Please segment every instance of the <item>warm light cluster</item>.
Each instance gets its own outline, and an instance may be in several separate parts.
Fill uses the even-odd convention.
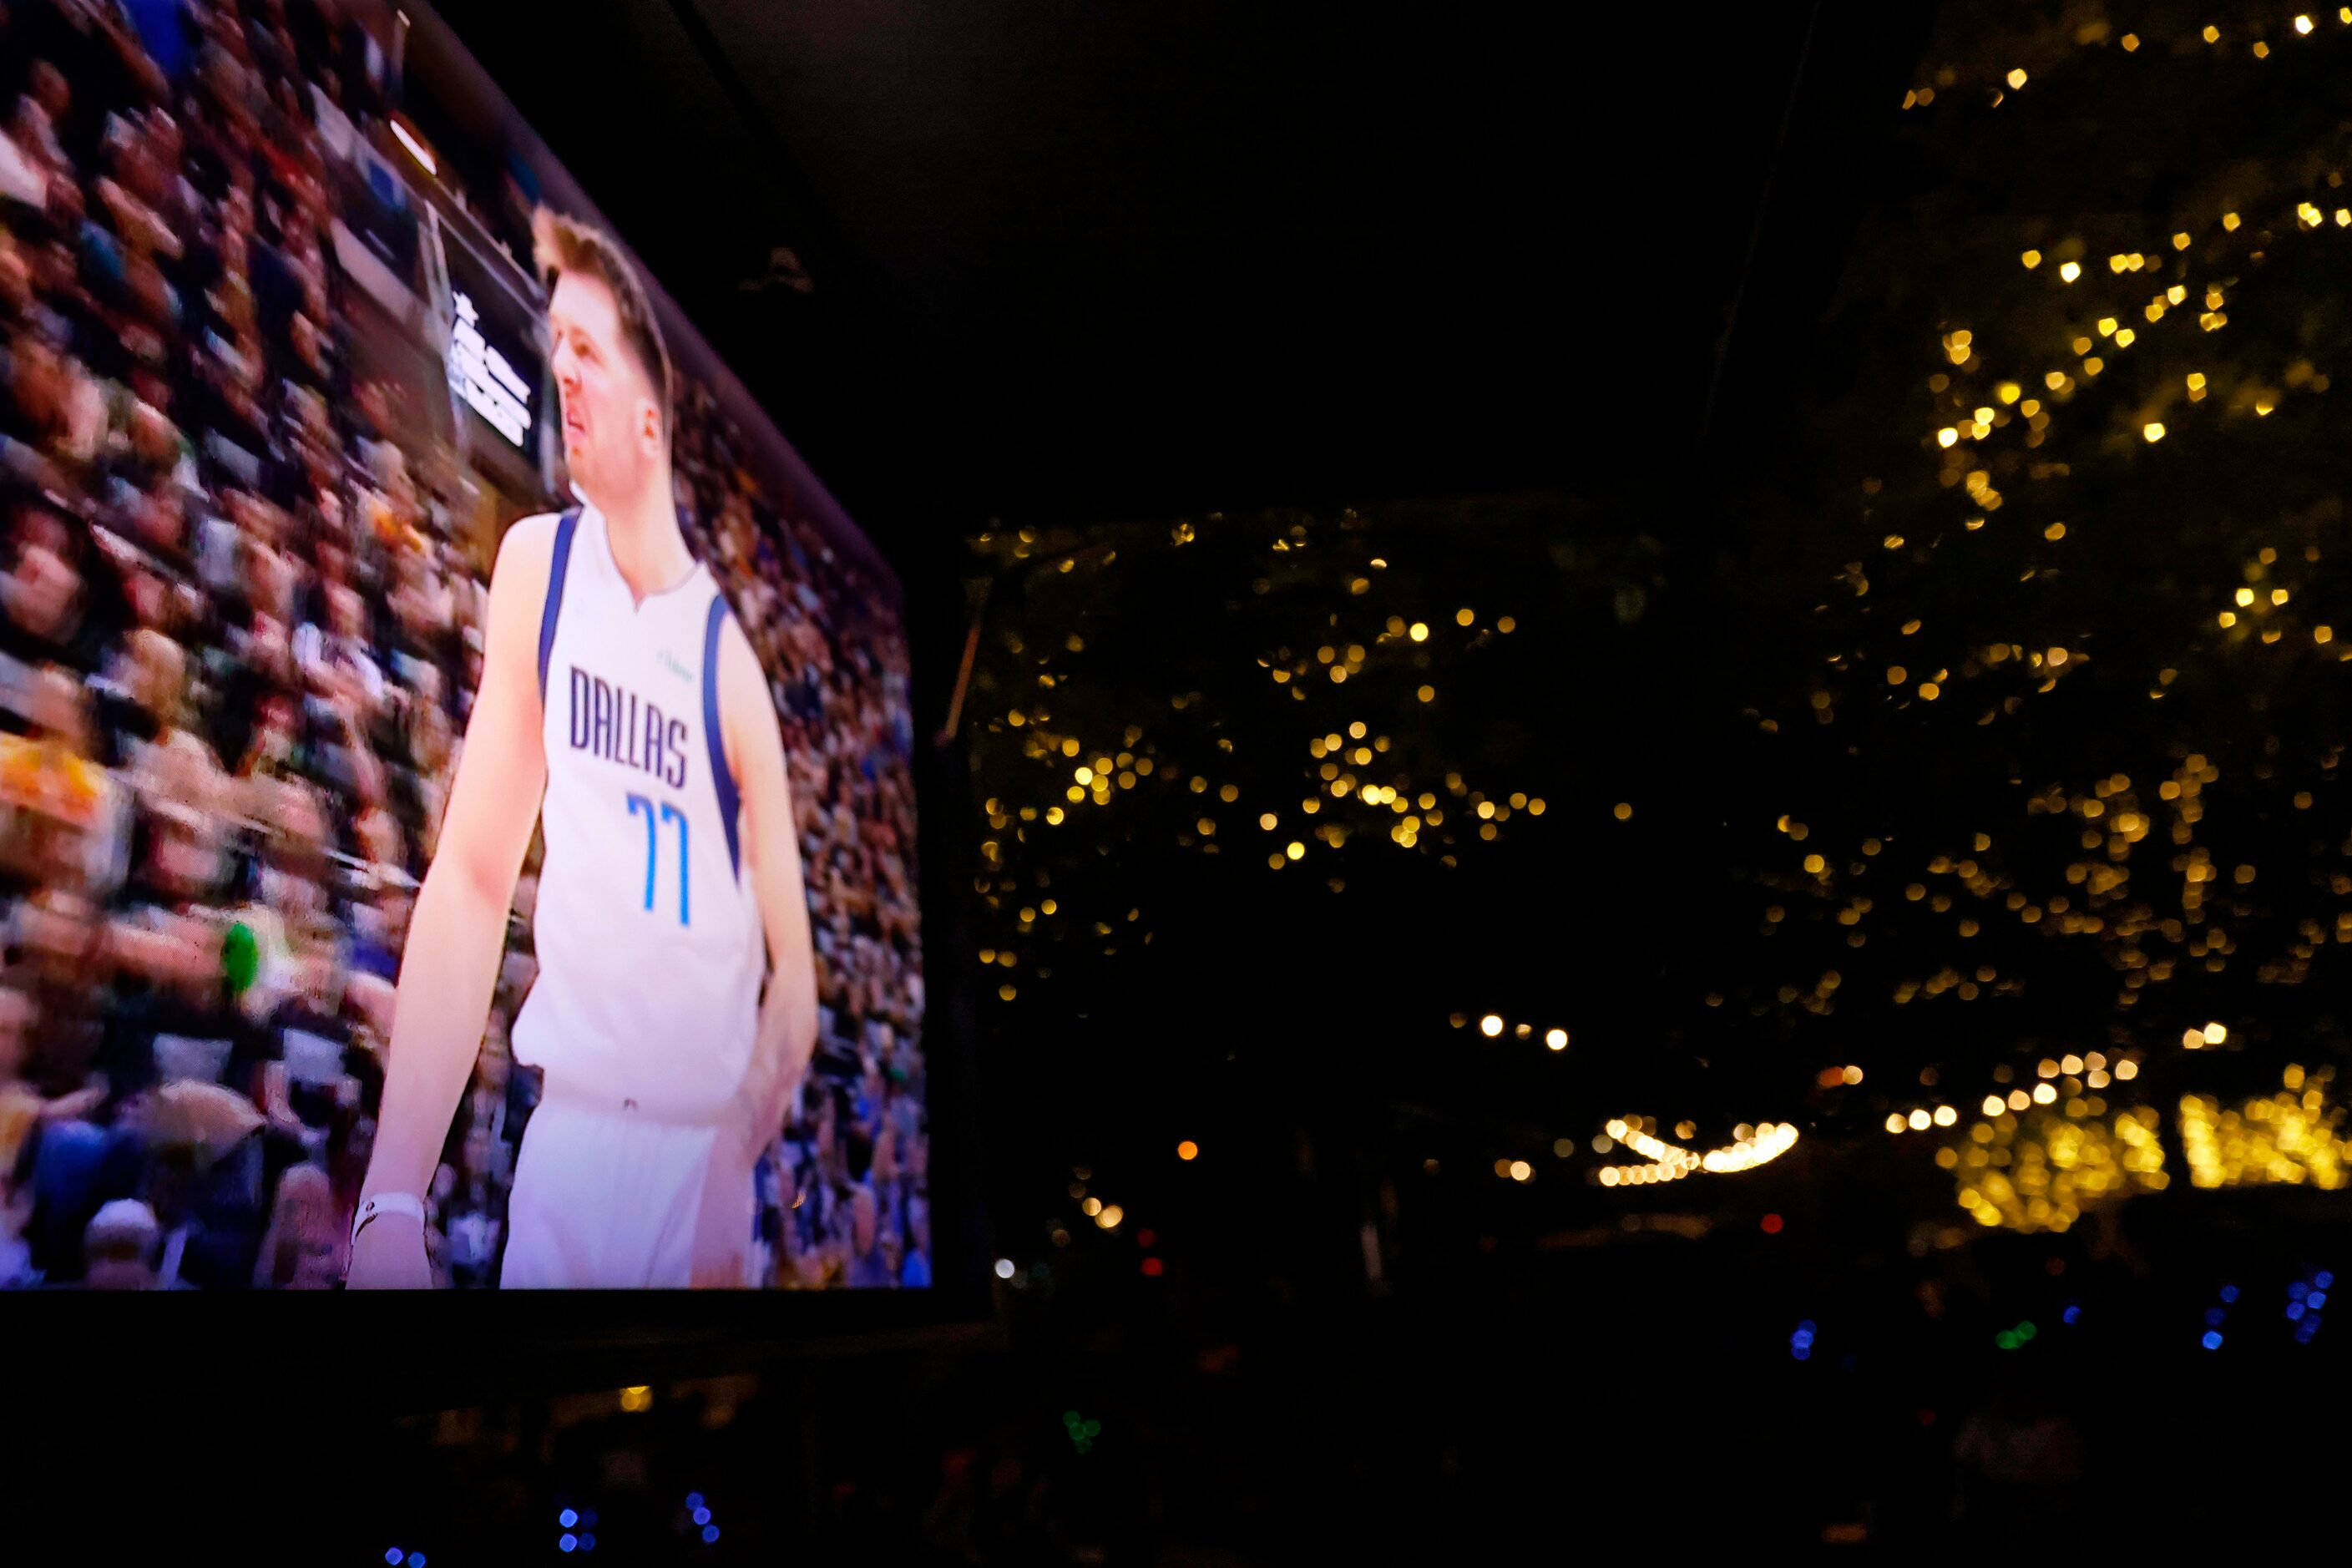
[[[1087,946],[1108,958],[1148,945],[1154,932],[1133,908],[1085,911],[1039,894],[1054,874],[1113,836],[1133,844],[1139,809],[1167,818],[1165,836],[1181,851],[1259,859],[1269,871],[1314,874],[1339,894],[1347,883],[1325,851],[1381,838],[1454,868],[1459,846],[1499,840],[1514,822],[1545,816],[1549,803],[1526,790],[1486,789],[1431,759],[1423,710],[1438,701],[1444,657],[1471,655],[1523,629],[1522,618],[1454,598],[1410,607],[1380,588],[1391,564],[1386,555],[1346,544],[1350,558],[1330,559],[1322,523],[1268,514],[1259,545],[1280,558],[1314,554],[1328,567],[1282,569],[1297,585],[1328,595],[1279,637],[1234,647],[1229,683],[1160,691],[1158,703],[1105,712],[1086,658],[1098,656],[1084,620],[1004,625],[972,673],[973,713],[991,778],[973,891],[1024,943],[996,931],[980,960],[1045,982],[1055,956]],[[1003,572],[1111,573],[1122,555],[1098,530],[1021,530],[982,531],[971,543]],[[1261,750],[1243,767],[1220,710],[1255,701],[1268,679],[1305,721],[1279,761]],[[1202,530],[1181,521],[1167,533],[1171,550],[1195,547]],[[1027,989],[1011,975],[991,976],[996,997],[1011,1004]],[[1365,521],[1350,510],[1334,520],[1330,533],[1354,533]],[[1271,574],[1247,584],[1256,595],[1275,591]],[[1549,1029],[1545,1044],[1564,1050],[1565,1031]],[[1387,597],[1398,613],[1367,609]]]
[[[2161,1191],[2168,1184],[2156,1110],[2147,1106],[2116,1111],[2111,1120],[2089,1115],[2082,1100],[2072,1100],[2065,1108],[2042,1108],[2022,1114],[2007,1110],[1970,1127],[1966,1144],[1939,1149],[1937,1161],[1958,1174],[1959,1204],[1982,1226],[2030,1232],[2067,1230],[2091,1205],[2138,1191]]]
[[[2253,1183],[2342,1184],[2352,1151],[2314,1083],[2241,1102],[2198,1094],[2181,1100],[2170,1159],[2158,1137],[2162,1109],[2109,1107],[2182,1051],[2260,1050],[2272,1030],[2235,1021],[2246,987],[2327,980],[2331,946],[2352,943],[2352,843],[2328,816],[2344,746],[2299,696],[2346,654],[2326,614],[2335,590],[2330,533],[2302,529],[2306,510],[2333,515],[2325,466],[2299,474],[2292,454],[2324,440],[2342,412],[2290,402],[2329,392],[2330,361],[2304,323],[2327,295],[2352,214],[2334,140],[2240,150],[2246,163],[2204,169],[2210,138],[2171,130],[2134,152],[2168,174],[2147,188],[2198,193],[2179,213],[2115,214],[2092,182],[2072,233],[2061,197],[2021,216],[2000,244],[1943,249],[1924,223],[1963,212],[1979,179],[1994,205],[1978,215],[1989,228],[2015,214],[2005,187],[2017,175],[2004,153],[1977,161],[1955,145],[1929,205],[1884,240],[1914,295],[1939,300],[1939,320],[1915,317],[1910,342],[1930,403],[1884,403],[1916,447],[1897,477],[1857,471],[1864,503],[1843,555],[1857,558],[1823,575],[1823,658],[1784,700],[1807,728],[1865,711],[1865,723],[1949,727],[1926,751],[1948,745],[1957,778],[2021,790],[2027,825],[1991,820],[1930,826],[1930,837],[1895,846],[1917,880],[1887,882],[1877,839],[1893,817],[1829,823],[1796,850],[1765,849],[1759,876],[1776,900],[1760,934],[1817,939],[1790,964],[1778,1000],[1818,1014],[1882,1000],[1880,965],[1860,956],[1824,972],[1817,947],[1877,949],[1887,936],[1926,963],[1894,983],[1893,1002],[1942,1005],[2050,994],[2084,974],[2113,978],[2114,1040],[2160,1042],[2140,1059],[2093,1051],[1994,1068],[1993,1084],[1943,1079],[1958,1109],[1875,1100],[1889,1135],[1956,1127],[1937,1156],[1959,1182],[1960,1203],[1985,1226],[2063,1230],[2097,1202],[2162,1187],[2185,1166],[2200,1188]],[[2055,99],[2129,79],[2135,98],[2066,111],[2100,123],[2148,88],[2144,73],[2179,70],[2199,21],[2151,28],[2148,48],[2102,21],[2042,24],[2042,47],[1995,54],[1981,28],[1950,27],[1953,66],[1906,99],[1945,106],[1931,134],[1973,136],[1978,118],[2025,87]],[[2067,718],[2002,743],[1996,728],[2074,678],[2097,649],[2102,678],[2127,647],[2146,700],[2196,710],[2158,724],[2134,719],[2118,681],[2067,699]],[[2168,555],[2208,555],[2217,570],[2183,577],[2186,611],[2134,625],[2099,617],[2161,542]],[[2203,44],[2251,64],[2322,32],[2340,64],[2352,7],[2252,27],[2203,27]],[[2243,498],[2284,535],[2238,546],[2228,482],[2204,454],[2242,445],[2263,453]],[[2050,741],[2076,722],[2122,739],[2113,763],[2080,776],[2075,747]],[[1910,728],[1846,737],[1843,751],[1869,757],[1914,743]],[[2275,1038],[2303,1037],[2308,1016],[2290,1010],[2275,1020]],[[1789,722],[1761,705],[1750,711],[1767,734]],[[1837,1068],[1804,1069],[1825,1090],[1843,1081]],[[1990,1019],[1969,1032],[1988,1041],[2011,1027]],[[1960,725],[1996,729],[1980,749]],[[2250,662],[2273,645],[2287,662]]]
[[[1988,515],[2023,495],[2003,495],[1997,474],[2029,479],[2070,473],[2069,463],[2037,460],[2032,451],[2058,435],[2052,419],[2126,350],[2147,354],[2160,332],[2198,329],[2173,342],[2183,353],[2230,323],[2229,304],[2245,258],[2238,245],[2271,243],[2268,220],[2313,235],[2352,227],[2352,210],[2315,191],[2310,198],[2283,193],[2269,215],[2223,209],[2205,247],[2192,226],[2176,226],[2160,241],[2111,249],[2075,236],[2032,235],[2035,243],[2012,253],[2056,293],[2113,289],[2024,338],[1987,324],[1938,323],[1927,385],[1938,401],[1923,448],[1942,487],[1967,496],[1966,531],[1985,527]],[[2125,952],[2119,1005],[2132,1005],[2140,988],[2170,979],[2177,971],[2218,972],[2235,946],[2198,930],[2201,884],[2218,879],[2209,852],[2190,843],[2203,758],[2197,756],[2159,791],[2170,812],[2101,781],[2095,798],[2076,797],[2083,848],[2105,851],[2109,865],[2090,858],[2067,869],[2083,894],[2033,898],[1994,865],[1962,864],[1962,891],[1979,900],[1999,898],[2021,923],[2063,934],[2095,934]],[[1918,643],[1906,642],[1904,660],[1843,647],[1830,656],[1832,669],[1847,673],[1849,658],[1874,676],[1868,684],[1896,706],[1966,696],[1969,684],[1994,675],[2027,677],[2042,693],[2085,663],[2081,648],[2031,649],[2021,642],[1954,649],[1956,669],[1924,671]],[[2224,632],[2276,645],[2291,632],[2321,647],[2335,642],[2331,626],[2270,624],[2302,590],[2273,579],[2286,571],[2278,550],[2264,546],[2217,619]],[[2187,402],[2231,416],[2269,416],[2287,390],[2326,393],[2329,382],[2323,366],[2293,361],[2275,384],[2212,365],[2183,371]],[[2182,921],[2102,914],[2102,896],[2121,887],[2130,849],[2144,840],[2189,856]],[[1986,964],[1955,963],[1898,988],[1897,1003],[1953,993],[1964,1001],[2014,991],[2017,983]],[[2156,395],[2120,417],[2144,446],[2178,438],[2187,431],[2187,408]],[[1976,937],[1988,926],[1954,896],[1915,882],[1909,899],[1954,916],[1951,928],[1962,939]],[[1967,704],[1979,725],[2019,711],[2025,698],[2016,692]],[[1870,900],[1856,898],[1839,915],[1852,946],[1863,946]],[[1867,532],[1895,552],[1928,529],[1917,521],[1895,532],[1876,523]],[[1811,695],[1816,719],[1828,723],[1843,695],[1820,686]],[[1808,856],[1804,869],[1832,891],[1835,855]],[[2029,531],[2053,544],[2070,536],[2066,521],[2033,520]],[[1979,60],[1980,79],[1997,107],[2005,68]],[[1849,563],[1842,579],[1858,598],[1872,588],[1860,563]],[[2019,353],[2057,360],[2012,369],[1998,362]],[[2147,692],[2159,700],[2180,672],[2164,668]],[[1781,997],[1825,1013],[1831,1001],[1800,992]],[[1880,622],[1910,637],[1921,623],[1897,615]],[[1906,99],[1906,108],[1935,102],[1935,89],[1922,86]],[[2189,1031],[2189,1049],[2220,1043],[2220,1033]],[[2253,867],[2225,868],[2237,884],[2252,880]],[[2148,956],[2153,935],[2175,951]],[[2305,948],[2298,944],[2292,979],[2305,966]],[[2029,555],[2021,581],[2042,571]],[[1956,73],[1943,70],[1936,85],[1952,89]]]
[[[2333,1069],[2324,1068],[2308,1075],[2298,1066],[2289,1066],[2284,1075],[2284,1087],[2273,1096],[2249,1099],[2233,1110],[2224,1110],[2213,1096],[2187,1095],[2179,1102],[2179,1133],[2192,1186],[2209,1188],[2276,1184],[2305,1184],[2329,1191],[2345,1186],[2352,1162],[2352,1142],[2336,1134],[2344,1109],[2329,1103],[2323,1089]]]

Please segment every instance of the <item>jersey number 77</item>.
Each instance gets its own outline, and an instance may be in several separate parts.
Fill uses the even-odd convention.
[[[675,824],[677,842],[678,919],[681,925],[690,925],[689,833],[688,818],[675,805],[666,801],[659,804],[657,819],[656,803],[643,795],[631,792],[625,796],[631,816],[642,814],[646,820],[646,853],[643,909],[649,911],[654,909],[658,878],[660,826]]]

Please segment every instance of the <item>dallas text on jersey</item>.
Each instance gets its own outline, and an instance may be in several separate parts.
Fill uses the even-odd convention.
[[[642,702],[636,694],[575,667],[571,666],[570,740],[572,747],[652,774],[675,789],[684,788],[687,777],[688,725],[684,719],[669,717],[649,700]]]

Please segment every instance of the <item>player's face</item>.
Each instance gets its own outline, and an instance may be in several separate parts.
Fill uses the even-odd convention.
[[[561,403],[565,458],[573,479],[593,497],[618,497],[635,490],[661,453],[660,412],[648,377],[627,348],[615,296],[602,280],[575,272],[561,275],[549,304],[553,370]]]

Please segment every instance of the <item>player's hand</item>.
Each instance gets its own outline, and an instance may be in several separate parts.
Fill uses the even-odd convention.
[[[354,1243],[345,1281],[347,1289],[424,1289],[433,1287],[422,1221],[406,1215],[383,1212],[364,1227]]]
[[[758,1206],[753,1172],[758,1151],[721,1130],[707,1169],[698,1211],[689,1283],[694,1289],[739,1289],[746,1287],[751,1226]]]
[[[755,1152],[764,1149],[782,1129],[784,1117],[810,1065],[807,1056],[796,1060],[786,1059],[782,1052],[764,1050],[756,1053],[738,1100],[743,1119],[740,1135],[746,1146]]]

